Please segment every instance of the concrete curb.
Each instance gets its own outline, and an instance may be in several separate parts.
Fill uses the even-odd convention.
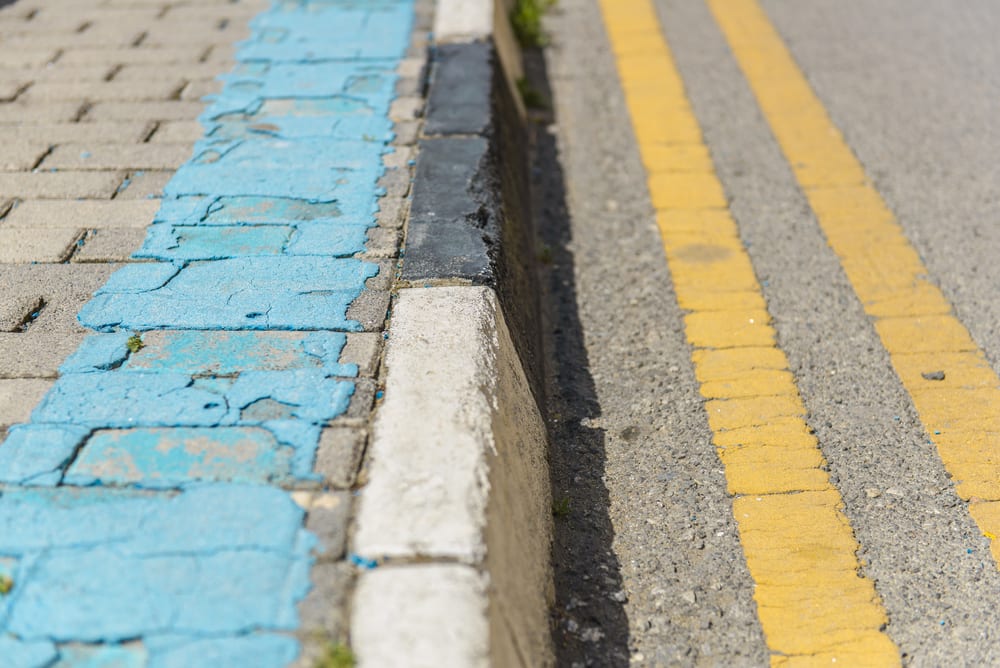
[[[353,549],[361,563],[376,567],[361,573],[354,596],[351,625],[352,645],[361,668],[380,666],[551,666],[554,662],[548,615],[554,593],[549,560],[552,526],[546,431],[542,413],[542,380],[538,306],[527,189],[523,110],[514,85],[520,65],[506,19],[507,7],[498,0],[439,0],[428,103],[413,189],[406,244],[384,361],[385,397],[376,417],[368,464],[368,483],[361,493]]]

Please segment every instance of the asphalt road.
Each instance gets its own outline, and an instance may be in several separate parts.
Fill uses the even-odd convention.
[[[746,565],[722,463],[717,458],[629,114],[597,0],[561,0],[545,22],[552,38],[545,57],[555,117],[540,134],[537,169],[541,238],[551,249],[551,264],[546,265],[554,496],[565,501],[556,520],[557,639],[561,666],[767,665],[770,652],[753,597],[755,584]],[[872,580],[890,621],[884,628],[907,666],[1000,665],[1000,575],[986,540],[961,499],[840,262],[828,244],[725,38],[703,0],[655,0],[660,21],[725,192],[813,429],[859,544],[860,574]],[[1000,370],[1000,109],[1000,6],[989,0],[795,0],[762,0],[761,5],[877,191],[881,194],[936,283],[995,370]]]

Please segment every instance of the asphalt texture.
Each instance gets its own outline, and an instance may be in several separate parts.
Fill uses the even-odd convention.
[[[560,666],[688,665],[765,666],[768,658],[723,476],[713,448],[628,116],[596,0],[562,0],[545,21],[552,40],[544,55],[553,108],[550,124],[538,130],[535,178],[546,295],[557,541],[554,553],[558,602],[553,616]],[[890,618],[886,631],[900,648],[904,665],[998,665],[1000,575],[984,540],[957,495],[884,349],[821,232],[708,8],[699,0],[660,0],[656,7],[767,301],[779,338],[857,538],[864,575],[874,580]],[[983,0],[956,5],[943,0],[763,1],[765,10],[947,297],[995,368],[1000,368],[1000,264],[994,260],[1000,244],[998,182],[1000,138],[997,128],[1000,7]]]

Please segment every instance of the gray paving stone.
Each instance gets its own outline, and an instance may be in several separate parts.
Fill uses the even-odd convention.
[[[390,119],[394,121],[411,121],[422,116],[424,105],[423,97],[413,96],[407,97],[398,97],[391,103],[389,115]]]
[[[154,48],[75,48],[66,50],[59,58],[60,64],[83,65],[96,64],[100,65],[111,64],[146,64],[150,65],[165,64],[195,64],[201,60],[208,48]]]
[[[21,202],[9,212],[3,223],[3,227],[14,228],[56,228],[69,227],[87,229],[111,229],[132,228],[143,230],[152,220],[159,207],[159,202],[150,200],[127,200],[116,199],[109,201],[45,200],[30,200]]]
[[[349,492],[340,491],[338,492],[322,492],[314,495],[307,510],[305,527],[317,537],[318,543],[313,551],[315,559],[320,562],[329,562],[341,560],[345,556],[348,524],[352,508],[352,498]]]
[[[158,170],[177,169],[191,157],[192,148],[190,144],[147,143],[117,144],[103,144],[82,143],[78,144],[64,144],[56,147],[41,164],[42,169],[51,168],[77,170],[106,170],[110,169],[137,170]]]
[[[65,65],[56,62],[37,69],[31,70],[31,80],[38,82],[104,82],[114,70],[113,65],[83,65],[79,66]]]
[[[315,471],[324,478],[325,483],[336,489],[349,489],[355,485],[366,442],[366,434],[362,429],[340,428],[328,428],[323,431],[316,455]]]
[[[61,332],[39,331],[33,326],[24,333],[10,333],[0,332],[0,378],[26,378],[55,379],[58,375],[58,369],[68,355],[73,352],[85,336],[84,332]]]
[[[49,149],[49,145],[35,141],[14,140],[3,145],[3,149],[0,153],[0,170],[9,171],[25,171],[33,169]]]
[[[152,81],[161,79],[186,81],[205,80],[210,80],[228,71],[216,64],[193,63],[195,64],[172,65],[164,64],[131,64],[123,66],[114,74],[113,81]]]
[[[116,191],[124,176],[122,172],[66,172],[34,172],[0,173],[0,197],[15,197],[23,199],[109,199]]]
[[[30,318],[31,314],[40,310],[44,303],[40,295],[28,293],[16,294],[0,303],[0,332],[10,333],[20,332],[26,321]]]
[[[213,28],[212,24],[206,23],[194,24],[168,20],[159,22],[148,30],[142,46],[166,47],[214,45],[218,44],[229,45],[248,38],[252,34],[244,22],[228,24],[226,29]]]
[[[61,262],[69,258],[83,234],[83,230],[67,228],[29,229],[10,229],[5,227],[0,229],[0,263],[18,264],[40,262],[52,263]]]
[[[0,67],[15,68],[30,68],[39,67],[53,61],[59,53],[57,49],[19,49],[15,50],[3,49],[0,53]]]
[[[186,143],[190,145],[202,138],[205,132],[205,128],[197,121],[167,121],[159,123],[157,128],[149,140],[150,143]]]
[[[340,362],[346,364],[354,364],[358,366],[358,375],[362,377],[373,377],[377,374],[383,339],[382,334],[377,332],[360,332],[358,333],[348,333],[345,346],[341,353]]]
[[[202,80],[192,81],[185,86],[180,95],[180,100],[199,101],[206,96],[220,92],[223,87],[222,81],[211,79],[204,79]]]
[[[353,568],[343,561],[332,563],[317,563],[311,571],[312,587],[309,593],[300,603],[298,608],[301,621],[301,637],[309,639],[317,636],[336,641],[345,636],[347,631],[345,613],[348,596],[353,578]],[[302,667],[315,668],[318,664],[315,658],[321,654],[321,643],[316,643],[318,650],[310,663],[304,663]]]
[[[183,101],[165,101],[161,102],[99,102],[92,105],[83,118],[88,121],[143,120],[157,121],[180,120],[194,120],[204,109],[204,105],[199,102]]]
[[[377,222],[380,227],[393,229],[397,229],[401,228],[406,218],[409,208],[409,200],[397,198],[383,198],[378,201],[379,211],[377,215]]]
[[[66,101],[56,102],[24,102],[17,101],[13,102],[0,104],[0,123],[6,124],[13,123],[27,125],[42,123],[71,122],[77,120],[83,107],[83,103]]]
[[[376,227],[369,230],[367,234],[367,239],[365,251],[358,256],[370,258],[392,258],[398,255],[399,242],[401,237],[401,232],[395,229],[380,227]]]
[[[184,86],[183,80],[162,79],[149,81],[69,82],[41,82],[33,84],[28,90],[19,97],[19,101],[35,102],[42,101],[86,100],[93,101],[161,101],[173,99]]]
[[[51,380],[37,379],[0,379],[0,427],[6,428],[12,425],[25,422],[29,419],[31,412],[40,400],[53,384]]]
[[[395,145],[415,145],[418,139],[421,125],[420,121],[412,120],[405,120],[407,121],[396,120],[393,132],[397,135],[393,143]]]
[[[91,299],[94,292],[105,283],[117,266],[109,264],[13,264],[4,266],[0,274],[0,301],[14,300],[24,295],[34,298],[41,296],[45,304],[37,319],[30,324],[25,335],[33,337],[38,334],[49,333],[61,336],[74,333],[84,333],[88,331],[77,322],[76,315],[82,306]]]
[[[0,145],[17,140],[40,142],[49,145],[69,142],[140,142],[152,131],[152,124],[147,121],[116,121],[103,123],[48,123],[0,126]]]
[[[116,197],[116,200],[134,200],[138,199],[145,200],[162,197],[164,187],[173,176],[174,171],[153,171],[147,170],[142,172],[130,173],[128,177],[128,183]]]
[[[5,47],[15,49],[24,47],[41,48],[47,48],[106,47],[128,47],[134,45],[142,35],[142,31],[132,31],[124,30],[119,32],[103,31],[92,33],[88,30],[81,32],[54,34],[39,30],[34,30],[18,34],[4,34],[4,41]]]
[[[99,262],[121,262],[128,261],[133,253],[140,248],[146,235],[145,229],[104,229],[102,230],[91,230],[84,239],[83,245],[72,257],[72,262],[78,263]]]
[[[5,79],[0,82],[0,102],[12,102],[31,81],[21,76],[20,78]]]

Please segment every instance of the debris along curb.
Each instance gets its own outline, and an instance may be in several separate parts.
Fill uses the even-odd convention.
[[[553,588],[549,559],[552,527],[545,424],[538,406],[543,405],[540,334],[527,185],[523,109],[514,84],[520,76],[520,56],[507,23],[507,6],[497,0],[439,0],[427,111],[418,157],[403,261],[385,357],[385,398],[376,418],[368,465],[369,482],[361,494],[353,550],[360,562],[379,566],[361,574],[354,596],[351,626],[352,645],[361,666],[546,666],[554,664],[548,620]]]

